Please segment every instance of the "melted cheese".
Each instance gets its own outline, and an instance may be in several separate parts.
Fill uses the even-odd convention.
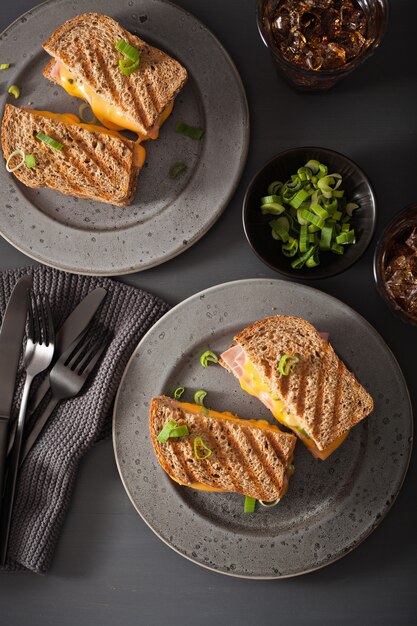
[[[118,137],[120,139],[125,141],[127,139],[115,131],[96,125],[92,124],[82,123],[76,115],[68,113],[62,114],[52,113],[48,111],[42,111],[29,109],[25,109],[33,114],[48,118],[55,119],[66,124],[76,125],[86,129],[91,132],[98,132],[102,134]],[[139,140],[135,142],[134,151],[134,165],[138,168],[142,168],[146,158],[146,150],[140,144]]]
[[[220,412],[210,409],[205,408],[195,404],[183,402],[177,402],[185,411],[197,414],[203,413],[211,417],[229,420],[244,424],[250,424],[253,426],[266,430],[279,431],[279,429],[265,420],[258,420],[252,419],[248,420],[239,418],[229,412]],[[203,491],[224,493],[224,489],[209,486],[198,482],[190,484],[181,482],[176,478],[170,475],[171,478],[176,482],[181,485]],[[288,479],[285,474],[281,498],[286,493],[288,486]],[[292,473],[290,469],[288,469],[288,474]],[[289,462],[292,463],[292,458]]]
[[[144,136],[137,124],[122,111],[115,106],[108,102],[91,88],[80,80],[77,80],[67,67],[60,61],[59,70],[59,83],[71,96],[80,98],[88,102],[96,118],[105,126],[111,130],[130,130],[136,133],[141,141],[148,139],[157,139],[159,134],[159,129],[172,112],[173,102],[168,105],[161,114],[153,128]]]
[[[272,413],[277,421],[292,429],[308,448],[314,457],[324,460],[341,445],[349,433],[349,431],[333,441],[329,446],[322,450],[320,450],[311,438],[298,430],[302,426],[295,416],[286,410],[285,405],[281,400],[273,396],[269,386],[260,376],[252,363],[247,360],[242,367],[243,375],[238,379],[243,390],[252,395],[260,399]]]

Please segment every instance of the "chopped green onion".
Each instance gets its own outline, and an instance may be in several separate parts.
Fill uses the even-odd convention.
[[[79,107],[79,116],[82,120],[88,124],[94,124],[98,121],[94,114],[89,104],[85,103],[82,103]],[[91,114],[89,119],[86,119],[84,113],[86,110],[90,110],[90,114]]]
[[[274,507],[280,502],[280,498],[278,498],[275,500],[270,502],[266,502],[261,500],[258,500],[259,504],[264,507],[266,508],[270,508]]]
[[[325,219],[320,217],[314,213],[311,212],[305,209],[301,210],[301,217],[308,222],[316,226],[321,229],[325,224]]]
[[[25,163],[27,168],[31,169],[36,167],[36,159],[34,155],[32,154],[27,154],[25,157]]]
[[[217,355],[213,352],[209,350],[203,353],[200,357],[200,361],[201,365],[205,368],[207,368],[210,362],[213,363],[218,363],[218,359]]]
[[[200,140],[204,134],[204,130],[199,128],[190,126],[184,122],[178,122],[175,129],[177,133],[181,134],[195,140]]]
[[[171,180],[175,180],[179,178],[187,169],[187,165],[182,161],[180,161],[172,164],[169,170],[169,177]]]
[[[244,512],[247,513],[251,513],[255,512],[256,504],[256,499],[248,496],[245,496],[244,507]]]
[[[359,207],[359,205],[353,202],[346,204],[346,211],[347,215],[351,217],[354,210],[358,209]]]
[[[133,62],[140,60],[141,56],[141,52],[129,44],[123,39],[119,39],[115,45],[115,49],[128,59]]]
[[[208,458],[212,455],[212,450],[208,447],[200,436],[196,436],[194,440],[193,446],[194,452],[194,456],[199,460],[204,460]]]
[[[16,85],[11,85],[8,89],[8,93],[9,93],[14,96],[15,99],[18,99],[20,96],[20,88]]]
[[[124,60],[119,60],[119,68],[120,72],[124,75],[129,75],[138,69],[140,64],[140,60],[134,61],[135,62],[130,61],[127,59],[122,59]]]
[[[269,223],[272,229],[272,235],[284,242],[287,242],[289,239],[288,231],[289,233],[289,220],[285,217],[280,217],[275,220],[273,220]]]
[[[302,253],[306,252],[308,248],[308,241],[309,239],[308,234],[307,225],[303,224],[300,228],[299,249]]]
[[[353,229],[347,232],[343,232],[336,236],[336,243],[342,245],[350,244],[355,243],[355,233]]]
[[[333,237],[334,223],[327,222],[322,229],[321,232],[319,245],[321,250],[330,250],[331,242]]]
[[[312,194],[304,189],[300,189],[294,196],[290,201],[289,204],[295,208],[298,209],[303,202]]]
[[[304,428],[296,426],[296,430],[300,432],[303,436],[309,439],[310,439],[309,435],[307,433]]]
[[[4,64],[0,64],[0,70],[5,70],[10,68],[10,63],[2,63]]]
[[[21,149],[17,149],[12,152],[9,156],[6,162],[6,170],[10,173],[14,172],[25,164],[25,152]],[[20,156],[21,160],[14,166],[10,168],[10,163],[15,156]]]
[[[281,181],[273,181],[268,187],[267,191],[269,195],[272,195],[277,194],[278,191],[282,188],[283,184]]]
[[[174,399],[178,400],[181,398],[185,391],[185,388],[181,386],[177,388],[176,388],[173,395]]]
[[[278,203],[270,203],[268,204],[264,204],[261,206],[261,210],[263,214],[268,214],[279,215],[285,211],[285,207],[282,204]]]
[[[278,370],[280,374],[284,376],[288,376],[293,368],[300,360],[297,356],[289,354],[284,354],[280,359],[278,366]]]
[[[74,79],[70,78],[68,78],[68,82],[72,85],[74,83]]]
[[[159,434],[158,433],[157,439],[159,442],[164,443],[169,439],[170,432],[175,428],[176,428],[176,421],[174,420],[170,420],[163,428]]]
[[[204,407],[204,400],[207,395],[207,392],[204,390],[197,390],[194,395],[194,402],[199,405]]]
[[[59,151],[63,150],[64,145],[60,143],[52,138],[41,131],[40,131],[36,134],[36,138],[38,139],[49,146]]]
[[[189,435],[189,429],[187,425],[185,424],[186,425],[181,425],[174,428],[169,432],[169,438],[176,438],[183,437]]]
[[[294,238],[290,236],[287,242],[286,243],[282,245],[282,251],[284,255],[291,258],[292,257],[298,252],[298,241]]]
[[[329,251],[336,254],[344,254],[343,245],[355,243],[354,231],[350,224],[351,213],[359,206],[355,203],[346,201],[342,187],[343,178],[338,172],[329,174],[327,166],[312,158],[285,182],[273,181],[268,186],[267,195],[262,197],[260,207],[262,214],[269,214],[279,216],[276,220],[269,221],[272,237],[281,243],[281,251],[286,256],[292,258],[291,267],[296,270],[304,267],[313,268],[319,265],[319,252]]]

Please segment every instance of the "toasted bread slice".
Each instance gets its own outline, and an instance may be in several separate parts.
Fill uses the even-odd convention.
[[[27,154],[34,154],[36,161],[36,167],[30,169],[24,166],[12,172],[24,184],[32,188],[48,187],[69,195],[120,205],[130,204],[136,193],[138,169],[135,164],[135,143],[119,135],[96,126],[61,121],[66,116],[45,117],[46,112],[22,109],[6,104],[2,124],[2,148],[6,161],[14,150],[21,149]],[[52,148],[35,137],[39,130],[64,145],[60,152]]]
[[[243,351],[261,384],[268,387],[272,402],[281,403],[284,408],[282,421],[291,427],[305,441],[311,439],[319,450],[333,451],[335,442],[340,443],[349,430],[368,415],[373,409],[373,400],[335,353],[331,346],[308,321],[294,316],[275,316],[260,320],[241,331],[234,339]],[[281,357],[287,354],[296,356],[299,360],[288,375],[279,374],[278,365]],[[220,362],[227,369],[231,370],[223,358]]]
[[[265,422],[253,420],[243,420],[226,413],[220,413],[206,409],[200,406],[176,401],[163,396],[152,399],[150,414],[150,429],[152,441],[158,461],[171,478],[182,485],[210,491],[235,492],[266,501],[272,501],[282,497],[287,489],[296,439],[293,435],[281,432],[277,427]],[[157,436],[172,418],[178,425],[187,424],[190,435],[176,439],[170,439],[165,443],[158,442]],[[201,437],[204,442],[212,451],[211,456],[205,460],[198,460],[194,453],[194,437]]]
[[[141,135],[145,136],[156,124],[160,116],[182,88],[187,78],[187,71],[178,61],[122,28],[116,21],[109,17],[98,13],[90,13],[77,16],[61,25],[43,44],[44,50],[66,66],[74,77],[116,109],[126,118],[130,119]],[[114,47],[120,38],[141,52],[140,68],[128,75],[121,74],[119,67],[119,61],[122,57]],[[48,79],[57,82],[53,72],[54,60],[45,67],[44,74]]]

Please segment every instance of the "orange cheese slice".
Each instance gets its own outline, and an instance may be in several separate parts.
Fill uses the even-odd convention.
[[[157,139],[159,134],[159,129],[172,112],[173,106],[173,102],[169,103],[159,117],[151,131],[144,135],[134,121],[126,115],[114,105],[108,102],[91,88],[73,75],[67,67],[61,62],[59,62],[59,83],[71,96],[80,98],[88,102],[96,118],[105,126],[111,130],[129,130],[136,133],[141,141],[148,139]]]
[[[48,111],[39,111],[26,108],[27,111],[39,116],[58,120],[66,124],[75,125],[79,126],[88,130],[91,132],[98,132],[103,134],[117,137],[120,139],[125,140],[126,138],[116,131],[112,130],[93,124],[83,123],[76,115],[68,113],[62,114],[52,113]],[[134,151],[134,164],[138,169],[142,168],[146,158],[146,151],[139,140],[135,142]]]

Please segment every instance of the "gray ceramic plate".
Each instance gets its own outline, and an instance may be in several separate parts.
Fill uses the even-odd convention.
[[[175,307],[158,322],[141,341],[126,370],[115,406],[113,429],[115,454],[124,485],[135,507],[152,530],[173,549],[198,564],[222,573],[249,578],[277,578],[299,575],[327,565],[348,553],[376,528],[390,508],[400,489],[408,466],[412,443],[412,414],[407,387],[396,360],[380,336],[363,318],[343,303],[317,290],[298,284],[275,280],[251,279],[216,286],[192,297]],[[320,330],[329,332],[333,347],[375,399],[375,410],[367,420],[355,427],[344,444],[325,462],[315,461],[300,442],[295,455],[296,469],[287,494],[278,507],[243,514],[243,497],[236,494],[209,494],[179,486],[168,478],[155,459],[149,434],[148,415],[151,396],[170,392],[181,384],[187,388],[184,398],[192,401],[193,391],[199,388],[207,389],[206,405],[219,410],[229,410],[245,418],[273,419],[261,403],[242,391],[234,377],[217,365],[204,370],[199,363],[199,355],[209,347],[218,353],[226,348],[240,329],[257,319],[274,314],[292,314],[306,318]]]
[[[1,72],[0,108],[13,97],[7,95],[7,85],[14,83],[22,87],[22,95],[17,104],[60,112],[77,112],[81,101],[72,97],[42,77],[42,70],[49,58],[40,45],[54,29],[68,19],[80,13],[96,11],[112,16],[126,28],[174,56],[186,66],[191,78],[177,99],[172,115],[162,129],[158,141],[146,143],[149,159],[140,175],[136,200],[130,207],[120,207],[68,197],[49,190],[34,190],[24,187],[0,165],[0,233],[11,243],[26,254],[45,264],[76,273],[113,275],[135,272],[157,265],[181,253],[206,233],[223,211],[237,186],[246,158],[249,136],[248,108],[242,83],[230,58],[216,38],[194,17],[179,7],[162,0],[51,0],[30,11],[13,23],[0,37],[0,58],[13,64],[12,69]],[[204,140],[197,142],[175,133],[175,124],[180,120],[205,129]],[[186,175],[174,182],[168,176],[170,165],[180,159],[188,164]]]

